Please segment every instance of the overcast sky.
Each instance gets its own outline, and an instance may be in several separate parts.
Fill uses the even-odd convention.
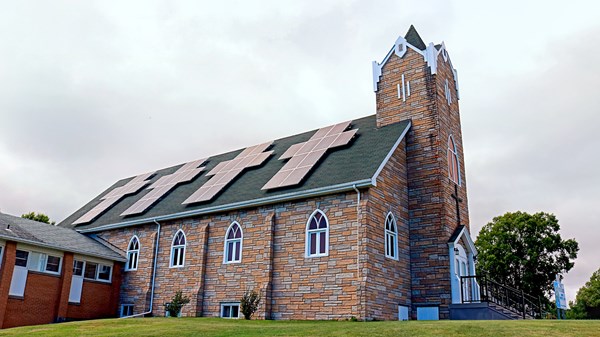
[[[595,1],[305,1],[0,1],[0,211],[15,215],[38,210],[59,222],[119,179],[375,113],[375,98],[372,88],[371,60],[381,61],[398,36],[414,24],[426,43],[444,41],[459,75],[461,112],[471,224],[474,238],[483,225],[506,211],[552,212],[560,219],[562,238],[577,238],[581,250],[574,269],[564,279],[569,301],[600,265],[599,168],[600,95],[597,82],[600,77],[600,9]]]

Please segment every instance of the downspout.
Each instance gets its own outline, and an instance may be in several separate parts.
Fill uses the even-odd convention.
[[[149,311],[138,314],[122,317],[120,318],[131,318],[135,317],[144,316],[148,314],[152,314],[153,308],[153,304],[155,284],[155,280],[158,254],[160,238],[160,231],[161,227],[160,223],[153,219],[153,221],[157,226],[157,233],[153,265],[151,283],[151,295],[150,300]]]
[[[359,279],[360,277],[360,270],[359,266],[360,258],[360,250],[359,252],[360,244],[360,226],[359,219],[360,207],[361,195],[359,190],[358,189],[355,184],[351,187],[356,191],[357,195],[357,275]]]
[[[356,217],[357,217],[356,221],[357,225],[357,255],[356,259],[357,263],[357,282],[359,289],[357,296],[358,300],[358,307],[359,309],[358,316],[360,316],[360,313],[362,302],[363,293],[362,288],[360,264],[360,219],[359,221],[361,194],[356,185],[353,185],[353,189],[357,192],[357,212]],[[363,319],[366,317],[362,317]]]

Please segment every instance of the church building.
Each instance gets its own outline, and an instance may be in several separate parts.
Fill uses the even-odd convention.
[[[449,319],[453,303],[461,303],[460,276],[473,275],[476,251],[469,233],[469,220],[457,74],[444,44],[425,44],[412,25],[407,34],[398,38],[383,59],[372,64],[376,111],[363,117],[222,154],[207,156],[199,155],[197,160],[119,180],[58,225],[91,237],[120,252],[127,260],[122,268],[119,307],[121,316],[148,314],[165,315],[164,306],[179,289],[192,300],[183,309],[182,316],[238,318],[241,298],[245,291],[254,289],[261,295],[261,302],[256,317],[263,319],[348,319],[354,317],[361,320]]]

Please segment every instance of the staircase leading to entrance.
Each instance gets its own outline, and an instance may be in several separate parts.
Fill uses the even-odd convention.
[[[460,279],[461,293],[461,303],[452,304],[450,307],[450,319],[492,320],[515,319],[529,319],[540,318],[542,315],[542,309],[540,300],[517,289],[496,282],[484,276],[462,276]]]

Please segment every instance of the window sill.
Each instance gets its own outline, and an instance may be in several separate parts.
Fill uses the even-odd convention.
[[[305,258],[314,258],[327,257],[329,256],[327,252],[326,254],[312,255],[306,255]]]
[[[24,301],[24,296],[12,295],[9,294],[7,298],[17,300]]]
[[[28,273],[34,274],[47,276],[59,278],[61,277],[61,273],[59,271],[59,273],[43,271],[33,270],[28,270]]]
[[[89,282],[102,284],[106,285],[110,285],[112,282],[112,280],[107,281],[103,280],[94,279],[84,278],[84,281]]]

